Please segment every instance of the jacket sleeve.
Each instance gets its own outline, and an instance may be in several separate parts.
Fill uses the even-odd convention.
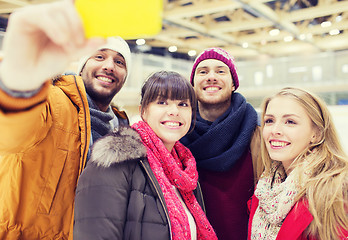
[[[75,204],[73,240],[80,240],[117,239],[123,239],[124,228],[127,217],[127,213],[128,201],[131,190],[130,188],[132,172],[134,171],[134,164],[114,164],[107,168],[98,166],[92,162],[89,162],[86,168],[83,172],[79,180],[76,193]]]
[[[0,155],[5,154],[22,152],[25,149],[32,147],[40,140],[39,136],[41,136],[41,140],[46,135],[49,128],[46,126],[51,124],[51,118],[48,107],[47,100],[49,89],[51,85],[50,82],[46,82],[46,83],[37,94],[29,98],[17,98],[9,95],[0,89]]]

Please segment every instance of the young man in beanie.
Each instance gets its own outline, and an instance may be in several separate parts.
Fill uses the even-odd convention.
[[[194,130],[187,135],[181,140],[192,152],[197,162],[197,166],[208,218],[217,233],[219,240],[239,240],[247,238],[247,227],[248,221],[247,202],[254,192],[254,182],[258,176],[257,165],[253,166],[258,154],[259,132],[257,125],[257,114],[253,107],[247,103],[244,97],[235,91],[240,86],[233,57],[227,52],[219,48],[209,48],[202,52],[195,60],[191,74],[190,80],[195,90],[198,101],[198,111]]]
[[[117,126],[129,123],[126,114],[110,106],[110,102],[122,87],[128,76],[131,58],[130,48],[122,38],[96,39],[85,39],[81,21],[71,1],[59,1],[54,3],[38,5],[21,9],[10,16],[9,23],[3,44],[4,58],[0,67],[0,190],[0,239],[72,239],[73,213],[75,191],[78,179],[85,166],[90,143],[104,135]],[[79,68],[79,76],[71,75],[61,76],[53,81],[49,80],[66,69],[72,61],[88,53],[88,57],[82,58]]]

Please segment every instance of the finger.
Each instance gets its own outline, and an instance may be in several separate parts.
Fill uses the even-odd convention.
[[[67,50],[72,50],[77,47],[81,46],[85,42],[84,34],[81,21],[74,7],[71,3],[65,2],[61,2],[51,6],[42,13],[42,17],[43,19],[38,25],[51,41],[58,45]]]
[[[62,6],[62,2],[55,2],[57,3],[52,3],[33,6],[26,7],[19,10],[13,14],[13,18],[9,20],[9,25],[14,25],[14,29],[21,34],[35,37],[42,37],[46,36],[49,40],[59,45],[65,41],[66,41],[67,27],[68,26],[67,22],[62,15],[64,11]],[[45,39],[41,39],[42,41]]]
[[[103,45],[106,43],[106,39],[104,38],[91,38],[87,40],[86,41],[83,46],[78,49],[77,50],[73,57],[73,59],[78,59],[83,56],[87,55],[91,55],[96,51]]]
[[[82,45],[86,41],[85,34],[83,27],[82,21],[80,16],[76,8],[72,3],[68,3],[67,11],[67,14],[68,20],[72,29],[72,31],[74,34],[74,38],[76,42],[77,45]]]

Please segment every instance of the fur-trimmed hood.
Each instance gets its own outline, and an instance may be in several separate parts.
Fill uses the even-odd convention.
[[[101,138],[97,140],[94,144],[92,148],[91,157],[89,161],[96,163],[99,166],[108,167],[112,164],[117,163],[121,163],[130,160],[138,159],[146,157],[146,149],[142,142],[140,137],[138,133],[134,130],[128,126],[124,126]]]

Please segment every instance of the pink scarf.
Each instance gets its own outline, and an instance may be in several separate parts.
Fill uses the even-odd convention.
[[[140,134],[147,151],[147,156],[150,166],[156,177],[163,193],[168,210],[172,229],[172,236],[173,240],[184,240],[191,239],[189,222],[183,206],[171,185],[173,185],[178,189],[187,207],[194,218],[197,228],[197,239],[217,239],[216,235],[205,214],[194,196],[193,191],[197,186],[198,174],[196,167],[196,163],[194,158],[190,151],[177,140],[171,152],[167,150],[163,143],[148,125],[146,122],[141,121],[131,126]]]

